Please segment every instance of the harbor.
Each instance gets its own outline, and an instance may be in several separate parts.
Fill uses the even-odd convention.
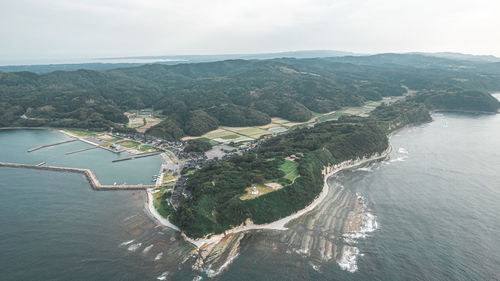
[[[112,185],[102,185],[93,172],[89,169],[72,168],[51,166],[33,165],[0,162],[0,167],[24,168],[31,169],[48,170],[53,171],[66,172],[79,173],[84,175],[88,181],[92,189],[97,190],[145,190],[149,188],[155,188],[157,185],[143,185],[145,184],[130,185],[124,184],[120,185],[116,184]]]

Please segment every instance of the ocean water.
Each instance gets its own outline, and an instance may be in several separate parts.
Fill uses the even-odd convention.
[[[241,255],[221,280],[465,280],[500,280],[500,115],[446,114],[433,114],[434,122],[402,130],[391,138],[393,149],[389,159],[366,167],[344,172],[329,181],[331,186],[340,185],[349,190],[361,194],[367,203],[370,213],[375,215],[378,228],[354,244],[360,253],[357,259],[357,271],[352,273],[340,269],[338,265],[331,262],[323,263],[311,255],[305,257],[284,251],[272,251],[282,241],[279,237],[263,233],[253,235],[246,252]],[[300,228],[300,222],[290,228]],[[299,232],[306,237],[307,231]],[[329,212],[324,212],[323,216],[329,216]]]
[[[102,184],[112,184],[116,182],[120,184],[125,182],[129,184],[151,184],[153,175],[158,174],[161,164],[161,160],[159,156],[153,156],[127,161],[122,161],[113,163],[112,160],[130,155],[131,154],[123,152],[118,154],[99,148],[68,155],[64,153],[90,147],[92,145],[79,141],[77,141],[40,149],[32,152],[27,152],[27,150],[40,145],[69,140],[66,136],[56,132],[47,130],[2,130],[0,133],[0,161],[35,165],[42,162],[47,162],[46,166],[56,166],[92,169]]]
[[[311,213],[291,223],[287,232],[265,231],[251,232],[243,238],[238,257],[216,280],[500,280],[500,115],[482,115],[439,113],[433,115],[433,122],[402,130],[391,138],[393,150],[387,160],[364,167],[343,172],[329,179],[331,190],[326,200]],[[205,274],[192,271],[189,256],[194,247],[182,241],[177,232],[158,226],[144,213],[144,197],[142,192],[99,192],[91,190],[82,175],[0,167],[0,280],[192,280],[198,275],[208,280]],[[94,165],[101,165],[116,156],[98,149],[80,153],[97,153],[84,160],[70,160],[63,154],[82,145],[76,142],[54,147],[54,155],[44,148],[31,156],[14,152],[62,138],[52,133],[42,133],[35,142],[22,144],[40,133],[22,131],[0,132],[0,161],[35,163],[46,161],[51,165],[70,163],[88,168]],[[344,237],[348,217],[362,199],[377,228],[352,241]],[[138,168],[125,166],[106,168],[97,176],[111,182],[117,179],[132,182],[136,177],[128,175]],[[339,267],[342,250],[346,245],[359,252],[350,262],[356,266],[352,273]],[[144,180],[157,170],[160,162],[151,164],[151,170],[145,168]],[[129,165],[138,160],[122,162]],[[327,249],[334,249],[330,257]]]

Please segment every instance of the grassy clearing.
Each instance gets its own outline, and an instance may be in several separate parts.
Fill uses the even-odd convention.
[[[153,147],[146,145],[141,145],[137,147],[138,150],[144,152],[152,152],[157,151],[157,149]]]
[[[259,128],[250,127],[250,128],[243,129],[238,131],[238,133],[254,138],[258,138],[263,135],[272,134],[270,131],[261,129]]]
[[[176,178],[175,176],[172,175],[174,174],[168,173],[163,177],[163,182],[166,182],[172,180]]]
[[[299,164],[294,161],[289,160],[285,160],[285,162],[280,166],[280,170],[284,171],[285,176],[283,177],[293,182],[293,181],[299,176],[297,168]]]
[[[273,189],[264,185],[258,184],[260,185],[255,185],[259,193],[255,195],[251,194],[252,190],[253,190],[253,186],[249,187],[245,189],[247,193],[241,196],[240,199],[242,200],[246,200],[253,199],[260,196],[264,194],[270,193],[270,192],[274,191]]]
[[[340,116],[347,115],[346,113],[342,112],[334,112],[334,113],[322,116],[317,119],[317,122],[323,122],[333,120],[338,120]]]
[[[299,174],[297,169],[296,169],[291,172],[285,175],[284,178],[285,178],[291,181],[292,182],[294,182],[297,177],[299,177]]]
[[[171,214],[168,210],[172,209],[161,205],[165,204],[169,204],[165,201],[162,201],[162,197],[165,192],[169,189],[173,187],[169,186],[163,186],[158,189],[160,191],[154,194],[153,195],[153,204],[155,208],[162,217],[168,218]]]
[[[129,148],[137,148],[140,144],[138,142],[132,141],[120,141],[122,142],[118,142],[118,144],[124,147]]]
[[[298,165],[299,164],[294,161],[288,160],[284,160],[286,161],[281,165],[280,166],[280,170],[281,170],[286,174],[287,174],[297,169]]]
[[[97,136],[97,135],[101,133],[97,132],[87,131],[77,130],[64,130],[74,135],[81,137]]]
[[[229,135],[221,137],[219,138],[226,139],[236,139],[242,136],[234,134],[233,135]]]
[[[119,140],[119,139],[113,136],[110,136],[106,134],[104,135],[98,137],[98,138],[105,141],[111,142],[115,142]]]
[[[209,139],[222,138],[226,136],[234,135],[234,133],[232,132],[227,131],[223,129],[219,129],[208,133],[203,136],[204,137]]]
[[[126,141],[121,141],[116,144],[118,144],[124,147],[129,148],[135,149],[142,152],[153,152],[157,151],[157,149],[153,147],[146,145],[142,145],[139,143],[134,141],[124,140]]]

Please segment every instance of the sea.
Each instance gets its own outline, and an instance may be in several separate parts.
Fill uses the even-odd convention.
[[[314,211],[290,223],[288,231],[257,231],[246,234],[241,243],[237,256],[214,277],[192,269],[194,247],[183,240],[177,232],[159,225],[145,213],[145,195],[143,191],[93,191],[82,174],[0,167],[0,280],[500,280],[500,115],[487,115],[455,113],[434,113],[432,122],[400,130],[391,137],[392,152],[386,160],[339,173],[329,179],[330,194]],[[85,143],[74,142],[38,150],[30,153],[26,152],[31,147],[62,140],[66,137],[54,131],[40,130],[0,130],[0,161],[33,164],[47,161],[46,165],[91,168],[103,183],[149,183],[162,162],[157,156],[114,163],[110,161],[120,156],[105,150],[97,149],[69,155],[64,153],[89,146]],[[362,231],[355,233],[346,232],[350,214],[362,203],[365,223]]]

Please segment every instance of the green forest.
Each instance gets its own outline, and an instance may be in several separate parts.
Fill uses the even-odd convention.
[[[199,136],[220,126],[244,126],[263,125],[269,123],[271,117],[279,117],[291,121],[307,121],[316,113],[325,113],[346,106],[355,106],[387,96],[398,96],[407,92],[406,87],[423,94],[417,100],[434,109],[447,109],[493,111],[498,108],[498,104],[485,92],[500,89],[500,65],[491,63],[476,63],[414,55],[385,54],[373,56],[302,59],[285,58],[266,60],[231,60],[214,62],[170,65],[155,64],[101,71],[88,70],[58,71],[41,74],[29,72],[0,72],[0,127],[21,126],[40,126],[82,128],[97,130],[117,129],[124,130],[127,119],[124,112],[146,108],[159,112],[164,121],[149,129],[146,133],[165,139],[178,139],[184,136]]]
[[[188,235],[197,238],[213,233],[218,233],[241,224],[249,217],[256,224],[267,223],[289,215],[303,208],[312,202],[322,189],[323,185],[322,171],[325,166],[360,157],[368,156],[384,151],[388,145],[387,132],[411,124],[431,121],[429,113],[424,105],[411,102],[401,102],[388,106],[381,106],[374,110],[371,116],[366,118],[349,116],[345,116],[337,120],[317,124],[313,127],[303,127],[265,141],[257,151],[241,156],[234,157],[227,161],[208,165],[198,170],[188,178],[186,185],[192,196],[183,199],[177,211],[163,210],[163,213],[171,212],[170,219]],[[262,184],[268,182],[277,182],[283,185],[282,189],[248,200],[240,200],[241,196],[246,193],[245,189],[256,184]],[[293,182],[286,178],[284,172],[280,168],[288,155],[297,155],[298,175]],[[161,200],[168,200],[167,193]]]

